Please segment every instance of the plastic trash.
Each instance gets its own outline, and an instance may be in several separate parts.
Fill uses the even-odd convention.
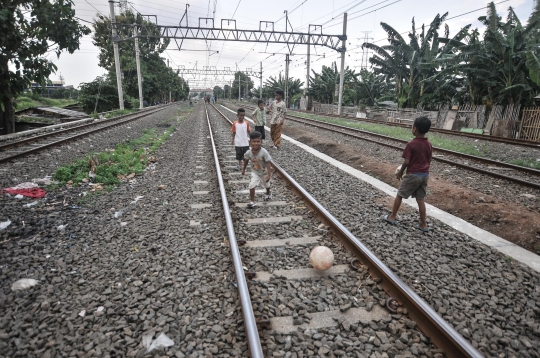
[[[24,198],[24,196],[20,194],[18,194],[14,197],[19,200]]]
[[[121,222],[120,225],[122,227],[127,226],[127,222]]]
[[[38,283],[38,281],[34,279],[20,279],[12,284],[11,288],[13,291],[20,290],[24,290],[30,288],[34,286]]]
[[[12,222],[8,219],[8,220],[4,222],[0,222],[0,230],[3,230],[7,228]]]
[[[66,230],[64,229],[69,225],[67,224],[65,225],[61,225],[57,227],[57,230],[62,232]]]
[[[118,218],[122,217],[123,213],[123,211],[118,211],[114,213],[114,218]]]
[[[19,184],[17,186],[10,188],[13,189],[17,190],[22,189],[28,189],[35,188],[39,187],[38,184],[31,182],[26,182]]]
[[[38,204],[38,201],[36,201],[26,204],[24,205],[29,208]]]
[[[147,350],[146,353],[148,353],[154,350],[169,347],[174,345],[174,341],[173,341],[163,333],[160,334],[156,339],[152,341],[152,339],[153,333],[149,334],[142,337],[142,341],[143,345]]]
[[[137,196],[134,201],[131,202],[131,204],[133,204],[137,203],[140,199],[144,198],[144,196]]]
[[[86,314],[86,311],[84,310],[82,310],[78,315],[84,318]]]

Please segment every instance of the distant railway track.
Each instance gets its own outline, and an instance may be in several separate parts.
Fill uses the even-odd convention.
[[[433,147],[434,152],[450,156],[477,162],[481,164],[487,165],[487,168],[471,165],[467,163],[460,162],[454,159],[450,159],[434,156],[433,159],[440,162],[494,177],[500,179],[504,179],[525,186],[540,189],[540,182],[534,180],[540,178],[540,170],[516,165],[471,155],[436,147]],[[394,138],[392,137],[363,130],[301,117],[287,113],[287,119],[301,124],[342,134],[353,138],[378,144],[379,145],[403,151],[404,147],[389,143],[390,142],[405,143],[409,141]],[[490,167],[508,169],[522,172],[530,178],[523,179],[489,170]],[[243,105],[247,108],[254,109],[254,107]],[[374,137],[376,138],[368,138],[368,136]]]
[[[461,132],[451,130],[435,128],[431,128],[429,132],[435,132],[449,135],[479,139],[487,141],[510,144],[520,146],[536,148],[540,148],[540,143],[521,139],[508,138],[504,137]],[[290,111],[312,115],[356,121],[357,122],[362,122],[378,124],[396,127],[410,128],[410,124],[388,122],[384,122],[372,119],[345,116],[316,112],[311,112],[299,110],[290,110]]]
[[[319,221],[327,225],[344,246],[357,257],[350,262],[351,269],[354,265],[365,265],[368,269],[370,274],[389,296],[386,306],[392,312],[391,301],[398,305],[403,305],[408,311],[410,316],[438,348],[444,351],[446,357],[481,357],[482,355],[447,322],[433,310],[433,308],[422,299],[341,223],[305,189],[297,182],[281,167],[273,161],[273,166],[282,181],[274,182],[275,187],[279,186],[298,195]],[[271,331],[276,329],[272,320],[267,317],[255,317],[248,287],[254,287],[256,283],[247,280],[249,273],[255,281],[265,279],[258,277],[258,273],[245,271],[243,267],[242,258],[246,253],[238,247],[243,243],[247,246],[257,247],[258,243],[246,240],[243,233],[236,235],[233,215],[240,218],[239,204],[230,209],[229,203],[234,201],[227,192],[222,172],[225,173],[220,162],[220,157],[225,158],[225,154],[230,153],[227,146],[229,142],[228,133],[212,128],[208,110],[206,108],[206,116],[218,179],[230,246],[234,265],[248,342],[252,357],[263,357],[263,351],[257,330],[263,327]],[[311,268],[298,268],[278,271],[277,275],[288,275],[292,277],[299,272],[305,272]],[[230,119],[215,107],[209,106],[215,110],[220,117],[227,121],[227,125],[232,125]],[[296,251],[295,243],[287,244],[279,244]],[[274,203],[277,208],[286,207],[287,203],[281,201],[281,204]],[[269,240],[261,248],[271,246],[275,240]],[[305,278],[317,279],[320,275],[313,275]],[[249,262],[253,258],[245,257],[243,262]],[[258,218],[270,221],[274,218]]]
[[[162,107],[147,109],[143,111],[133,113],[95,122],[84,124],[77,126],[17,140],[13,140],[1,145],[0,146],[0,164],[22,157],[56,146],[63,144],[76,139],[128,123],[148,115],[160,111],[167,107],[163,106]],[[98,128],[90,129],[94,127]]]

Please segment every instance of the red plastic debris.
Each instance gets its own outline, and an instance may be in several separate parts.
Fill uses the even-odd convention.
[[[17,195],[19,194],[27,197],[34,198],[42,198],[46,196],[47,192],[44,190],[40,188],[18,189],[8,188],[2,190],[2,192],[7,193],[13,195]]]

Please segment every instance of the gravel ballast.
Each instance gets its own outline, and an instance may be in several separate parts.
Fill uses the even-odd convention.
[[[426,235],[415,229],[417,225],[417,212],[404,210],[399,215],[400,223],[396,226],[390,226],[381,222],[382,217],[389,213],[384,204],[387,196],[369,185],[343,172],[286,141],[282,141],[282,150],[270,152],[278,163],[395,272],[436,310],[447,321],[486,356],[538,357],[540,345],[540,274],[514,261],[437,221],[428,218],[432,231]],[[223,111],[231,120],[235,114]]]

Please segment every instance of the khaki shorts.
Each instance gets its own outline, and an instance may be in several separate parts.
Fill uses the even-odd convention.
[[[423,200],[427,194],[427,187],[429,176],[422,177],[411,174],[408,174],[404,176],[399,189],[397,195],[405,199],[409,198],[411,196],[419,200]]]
[[[251,174],[251,180],[249,185],[249,189],[253,189],[259,186],[261,186],[265,188],[270,188],[270,181],[266,182],[265,177],[266,179],[267,174],[264,174],[260,175],[254,171],[252,171]]]

